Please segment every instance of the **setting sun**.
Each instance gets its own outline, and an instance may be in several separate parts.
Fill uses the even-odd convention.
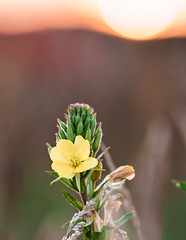
[[[136,39],[140,39],[149,38],[165,29],[174,17],[176,8],[174,0],[115,0],[99,0],[98,5],[103,18],[108,25],[115,31],[121,35],[127,37]]]

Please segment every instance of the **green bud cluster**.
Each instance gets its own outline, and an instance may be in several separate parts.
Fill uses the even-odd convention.
[[[67,139],[73,142],[74,142],[76,135],[80,135],[85,139],[89,141],[92,149],[92,154],[94,157],[100,147],[102,136],[102,130],[101,123],[97,124],[96,118],[96,114],[93,109],[89,105],[85,104],[84,104],[74,103],[76,104],[71,104],[68,108],[68,112],[66,116],[66,123],[62,122],[59,118],[57,128],[58,128],[58,132],[56,135],[56,142],[60,139]]]

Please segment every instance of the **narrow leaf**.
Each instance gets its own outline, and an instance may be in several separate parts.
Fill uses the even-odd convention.
[[[107,147],[97,158],[98,161],[110,148],[111,147]]]
[[[90,183],[92,174],[93,172],[93,170],[88,170],[90,171],[86,171],[88,172],[85,178],[86,178],[85,181],[87,186],[89,183]]]
[[[127,213],[119,219],[114,222],[115,226],[118,227],[119,227],[129,220],[131,218],[133,214],[133,212],[128,212],[130,213]]]
[[[103,208],[106,201],[108,197],[114,190],[113,187],[106,195],[101,202],[98,207],[97,211],[99,211]]]
[[[94,192],[90,198],[91,199],[92,199],[98,195],[96,194],[100,194],[99,193],[102,189],[104,186],[109,180],[107,180],[103,183],[102,183],[100,187]]]
[[[76,181],[76,183],[79,193],[81,193],[81,188],[80,177],[80,173],[76,173],[75,177]]]
[[[83,205],[77,200],[73,197],[67,192],[64,190],[62,190],[64,197],[69,204],[75,207],[81,211],[82,209],[83,211]]]
[[[60,181],[62,178],[63,177],[59,177],[55,179],[49,184],[51,185],[56,182]]]
[[[74,187],[73,182],[71,179],[62,178],[60,179],[59,180],[68,187],[72,189],[74,191],[78,190]],[[59,178],[59,177],[58,173],[57,173],[53,171],[46,171],[48,174],[53,176],[57,178]]]

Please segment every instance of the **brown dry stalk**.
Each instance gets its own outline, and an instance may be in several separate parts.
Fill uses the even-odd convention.
[[[131,216],[131,220],[133,224],[134,229],[136,233],[136,236],[137,240],[143,240],[141,228],[141,224],[140,220],[138,216],[138,214],[135,207],[132,202],[132,197],[128,189],[123,185],[121,190],[123,195],[123,206],[126,212],[130,212],[133,211],[134,213],[132,217]],[[107,165],[110,171],[114,171],[116,168],[111,156],[111,155],[108,150],[104,155]],[[101,150],[104,151],[106,148],[105,144],[102,142],[101,146]]]

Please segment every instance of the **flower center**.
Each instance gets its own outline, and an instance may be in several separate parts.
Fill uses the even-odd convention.
[[[74,167],[76,167],[81,163],[85,161],[80,161],[74,157],[73,159],[70,159],[70,165]]]

